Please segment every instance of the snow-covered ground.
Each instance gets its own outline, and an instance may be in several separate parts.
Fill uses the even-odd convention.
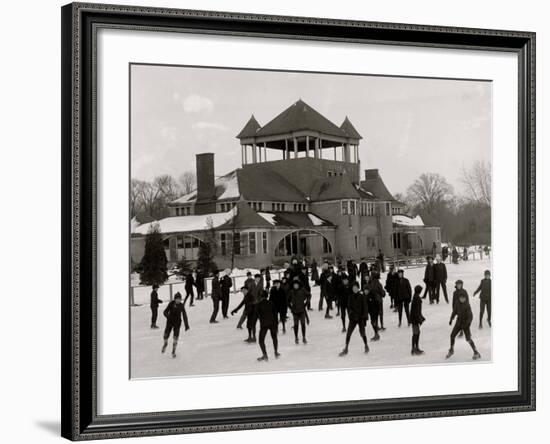
[[[274,360],[272,344],[269,335],[266,339],[269,361],[260,363],[255,360],[261,354],[258,344],[244,344],[245,330],[236,330],[239,315],[232,316],[228,319],[222,319],[221,312],[218,316],[219,324],[208,324],[212,306],[211,298],[195,302],[195,306],[187,308],[191,330],[181,332],[176,359],[171,358],[170,353],[161,354],[162,338],[165,321],[162,312],[169,295],[160,293],[159,297],[166,302],[159,307],[159,330],[150,330],[150,310],[148,305],[131,307],[131,378],[164,377],[222,374],[294,371],[382,366],[422,365],[464,362],[472,362],[472,351],[463,338],[457,338],[454,356],[446,362],[445,355],[449,347],[449,335],[451,328],[448,324],[451,311],[450,305],[446,304],[442,294],[440,305],[430,305],[425,298],[423,305],[423,313],[426,318],[421,330],[420,346],[426,353],[421,356],[411,356],[411,329],[405,326],[397,328],[397,314],[390,310],[388,296],[384,302],[384,318],[386,330],[382,332],[380,342],[369,342],[370,354],[364,354],[362,342],[357,329],[352,337],[349,354],[345,357],[337,356],[344,344],[345,334],[341,332],[340,318],[324,319],[324,313],[317,310],[319,287],[312,287],[312,310],[309,314],[311,322],[307,329],[308,345],[295,345],[290,321],[285,335],[279,333],[279,350],[282,356]],[[447,265],[449,298],[451,298],[455,280],[462,279],[469,294],[474,316],[472,327],[473,338],[482,356],[481,361],[491,361],[491,330],[484,321],[485,328],[478,330],[479,312],[479,297],[471,297],[477,287],[485,269],[490,269],[490,260],[476,260]],[[424,268],[407,269],[405,273],[412,285],[421,284]],[[230,310],[240,302],[241,294],[231,294]],[[366,332],[369,338],[374,334],[369,322]],[[149,289],[144,287],[141,291],[148,295]],[[385,273],[381,279],[385,283]]]

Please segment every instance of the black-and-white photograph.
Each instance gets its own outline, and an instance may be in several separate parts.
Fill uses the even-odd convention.
[[[492,83],[482,79],[447,79],[143,64],[130,65],[130,275],[130,378],[148,378],[402,366],[477,364],[492,360],[491,232]]]

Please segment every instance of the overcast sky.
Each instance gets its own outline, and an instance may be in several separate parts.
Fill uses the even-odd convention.
[[[195,153],[215,152],[216,175],[221,175],[241,166],[240,142],[235,137],[253,113],[262,126],[300,98],[339,126],[347,115],[363,138],[360,145],[361,169],[378,168],[391,192],[402,192],[423,172],[441,173],[460,193],[462,189],[459,180],[461,167],[477,160],[491,160],[491,84],[487,82],[368,76],[277,72],[200,68],[133,65],[131,73],[131,133],[132,177],[149,180],[158,175],[167,173],[177,177],[186,170],[195,170]],[[327,151],[325,158],[332,158],[332,151]]]

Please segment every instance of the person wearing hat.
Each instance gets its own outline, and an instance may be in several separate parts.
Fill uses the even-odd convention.
[[[259,344],[262,354],[262,356],[258,358],[258,361],[267,361],[268,357],[265,342],[265,336],[269,330],[273,343],[275,359],[279,357],[278,346],[277,327],[278,323],[277,318],[277,309],[274,303],[267,298],[267,291],[262,290],[259,295],[259,300],[255,307],[256,315],[259,321],[260,326],[259,335]]]
[[[383,306],[383,300],[386,294],[379,280],[379,273],[374,273],[371,278],[366,287],[363,291],[366,292],[367,297],[369,314],[372,326],[375,332],[375,336],[371,338],[371,342],[380,340],[379,331],[384,331]]]
[[[485,308],[487,311],[487,321],[490,328],[491,326],[491,274],[490,270],[485,270],[484,274],[484,278],[481,280],[480,284],[473,294],[473,297],[480,292],[480,305],[479,328],[483,328],[483,322],[482,322],[485,312]]]
[[[427,256],[427,263],[425,269],[424,278],[423,280],[425,284],[425,288],[424,292],[423,299],[425,299],[428,293],[430,304],[433,304],[435,299],[435,278],[434,265],[434,261],[432,256]]]
[[[152,287],[152,291],[150,295],[151,322],[150,329],[157,329],[159,328],[156,323],[158,316],[158,307],[163,301],[159,299],[157,291],[159,287],[156,283]]]
[[[306,324],[308,292],[303,288],[302,283],[299,279],[294,279],[292,282],[292,286],[289,293],[289,306],[293,316],[294,323],[293,328],[295,336],[295,343],[299,344],[298,334],[299,324],[301,328],[302,340],[303,344],[307,344],[306,333]]]
[[[350,340],[353,332],[358,325],[359,331],[364,344],[364,352],[369,353],[369,348],[366,335],[366,323],[368,319],[368,306],[367,299],[364,293],[360,290],[360,286],[358,282],[352,282],[352,291],[347,302],[347,307],[349,322],[346,337],[344,349],[340,352],[339,356],[344,356],[348,354]]]
[[[168,340],[170,336],[171,332],[173,332],[173,339],[172,358],[176,358],[176,349],[180,332],[182,318],[185,326],[185,331],[190,329],[184,303],[182,301],[182,296],[180,292],[177,292],[174,296],[174,300],[169,303],[163,313],[166,318],[166,325],[163,336],[164,342],[161,352],[164,353],[168,345]]]
[[[213,278],[211,282],[212,287],[211,292],[212,299],[213,305],[213,311],[209,321],[211,324],[218,323],[216,319],[219,309],[220,302],[221,296],[221,286],[219,278],[219,271],[215,270],[213,273]]]
[[[416,285],[414,289],[414,294],[412,300],[410,314],[410,319],[412,327],[412,342],[411,355],[421,355],[425,352],[419,348],[420,327],[425,320],[425,319],[422,313],[422,300],[420,296],[422,290],[422,286]]]
[[[270,290],[269,299],[274,305],[278,316],[277,326],[280,321],[282,327],[282,332],[286,334],[287,306],[287,298],[285,290],[282,286],[280,279],[275,279],[272,286]]]
[[[242,307],[244,307],[242,319],[247,319],[247,325],[248,337],[244,341],[249,343],[256,342],[256,336],[255,325],[256,321],[255,310],[255,304],[254,295],[249,291],[248,287],[244,286],[240,288],[243,295],[243,299],[236,308],[231,311],[231,315],[235,315]],[[243,327],[238,324],[237,328],[241,329]]]
[[[450,347],[445,359],[449,359],[454,353],[455,338],[459,333],[463,332],[466,340],[469,344],[474,352],[473,359],[476,360],[481,357],[471,336],[470,326],[473,319],[473,316],[467,293],[462,287],[464,283],[460,280],[456,280],[456,289],[453,296],[453,309],[449,323],[451,326],[456,316],[456,322],[450,334]]]
[[[445,264],[438,255],[436,258],[436,262],[434,265],[434,271],[435,299],[437,303],[439,303],[440,297],[440,289],[444,290],[443,291],[444,297],[446,302],[449,303],[446,283],[447,281],[447,269]]]
[[[224,319],[228,319],[228,311],[230,296],[230,290],[233,284],[231,276],[230,278],[231,271],[228,269],[224,271],[224,275],[220,281],[221,299],[221,303],[222,315]]]
[[[348,302],[350,297],[352,293],[352,286],[350,285],[348,276],[344,275],[341,282],[338,286],[337,293],[337,302],[339,310],[339,314],[341,318],[342,326],[342,332],[346,332],[346,315],[348,306]]]
[[[396,304],[396,299],[398,279],[399,279],[397,271],[394,264],[389,265],[389,271],[386,277],[385,288],[386,292],[390,295],[390,309],[394,309],[394,311],[397,311]]]
[[[464,295],[469,303],[469,298],[468,294],[465,289],[464,291],[463,285],[463,281],[459,279],[459,280],[455,281],[455,291],[453,292],[452,305],[453,311],[458,301],[459,303],[459,296]],[[458,337],[462,337],[464,332],[461,329],[458,333]]]
[[[190,302],[189,306],[191,307],[194,306],[194,291],[193,287],[196,287],[195,279],[194,278],[192,272],[188,272],[185,277],[185,284],[184,286],[186,294],[185,298],[183,303],[185,304],[188,299],[189,298],[190,298]]]
[[[408,326],[410,323],[410,314],[409,309],[412,296],[412,292],[411,285],[408,279],[404,277],[404,270],[399,269],[397,275],[398,273],[398,279],[396,285],[396,300],[398,316],[399,324],[398,322],[398,327],[401,327],[402,323],[402,313],[404,308]]]

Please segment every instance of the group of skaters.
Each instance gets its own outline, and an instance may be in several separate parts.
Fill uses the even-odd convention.
[[[364,260],[359,264],[352,260],[334,265],[326,261],[319,268],[315,262],[310,266],[294,257],[280,279],[271,280],[269,267],[254,275],[249,271],[241,290],[243,300],[229,313],[229,299],[233,281],[228,270],[221,275],[218,270],[213,273],[211,294],[213,307],[210,323],[216,324],[220,306],[223,318],[241,313],[236,327],[247,331],[246,343],[258,343],[262,354],[257,361],[268,361],[268,356],[265,341],[268,331],[272,339],[275,359],[280,357],[278,342],[279,328],[285,335],[290,311],[295,344],[307,344],[307,327],[310,322],[309,311],[313,310],[312,306],[311,283],[320,287],[319,310],[325,312],[325,319],[339,319],[345,338],[345,345],[339,356],[348,355],[350,339],[357,328],[367,354],[369,349],[366,330],[369,320],[374,333],[370,341],[379,341],[384,330],[384,317],[383,300],[388,294],[390,301],[390,309],[397,314],[399,328],[403,325],[403,311],[407,324],[412,330],[411,355],[415,356],[424,354],[419,345],[421,327],[425,319],[422,309],[423,299],[428,298],[430,304],[440,304],[440,293],[452,308],[449,325],[454,324],[450,336],[450,346],[446,359],[454,354],[455,337],[463,335],[473,351],[473,360],[479,359],[480,355],[473,341],[470,327],[473,320],[473,316],[468,294],[464,288],[462,280],[456,280],[451,302],[447,292],[447,268],[441,256],[428,256],[424,274],[424,286],[416,285],[413,289],[403,270],[391,264],[383,286],[380,280],[385,268],[384,256],[380,251],[375,262],[369,265]],[[172,354],[174,358],[182,320],[187,331],[189,326],[184,304],[189,297],[193,300],[192,286],[184,301],[179,291],[163,312],[166,320],[162,353],[166,350],[169,337],[172,331],[174,339]],[[480,294],[479,328],[483,328],[483,319],[486,312],[488,325],[491,326],[491,272],[487,270],[473,296]],[[158,299],[157,288],[153,287],[151,295],[152,325],[156,326],[158,304],[162,302]]]

